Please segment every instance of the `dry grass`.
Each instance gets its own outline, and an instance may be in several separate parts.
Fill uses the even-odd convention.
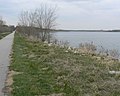
[[[92,55],[83,53],[74,53],[70,51],[66,52],[65,53],[66,49],[58,47],[59,46],[48,46],[48,45],[41,42],[30,41],[16,34],[13,49],[13,53],[12,57],[13,57],[12,63],[10,69],[14,70],[16,72],[21,72],[24,74],[18,74],[14,76],[13,77],[13,82],[14,80],[12,87],[13,91],[12,92],[12,96],[119,96],[120,94],[120,75],[118,74],[109,74],[109,70],[114,70],[119,71],[120,69],[120,64],[118,61],[112,62],[109,65],[106,60],[101,57],[97,56],[96,57],[92,57]],[[100,58],[99,60],[96,58]]]

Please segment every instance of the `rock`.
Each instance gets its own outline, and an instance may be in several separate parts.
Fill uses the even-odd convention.
[[[67,50],[64,52],[68,53],[68,50]]]
[[[49,43],[48,46],[52,46],[52,43]]]
[[[110,74],[120,74],[120,71],[109,71]]]

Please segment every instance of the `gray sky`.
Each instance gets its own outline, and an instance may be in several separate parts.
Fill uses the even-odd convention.
[[[58,12],[57,10],[58,17],[57,21],[58,25],[57,28],[62,29],[120,29],[120,0],[0,0],[0,15],[6,20],[8,24],[15,24],[17,25],[19,13],[23,10],[28,10],[32,9],[39,8],[40,4],[43,3],[47,3],[51,5],[55,5],[58,6]]]

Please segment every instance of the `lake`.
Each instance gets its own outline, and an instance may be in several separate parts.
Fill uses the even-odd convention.
[[[92,42],[99,47],[102,46],[106,49],[117,49],[120,53],[120,32],[56,32],[55,35],[56,38],[61,41],[69,41],[70,46],[74,47],[78,47],[80,43],[84,43],[86,42],[90,43]]]

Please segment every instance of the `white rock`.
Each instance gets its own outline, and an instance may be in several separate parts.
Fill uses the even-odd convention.
[[[109,71],[110,74],[120,74],[120,71]]]
[[[64,52],[68,53],[68,50],[67,50]]]
[[[52,46],[52,43],[49,43],[48,46]]]
[[[71,47],[69,45],[68,50],[71,50]]]
[[[74,52],[75,53],[77,53],[76,49]]]
[[[48,44],[48,41],[44,41],[45,44]]]

